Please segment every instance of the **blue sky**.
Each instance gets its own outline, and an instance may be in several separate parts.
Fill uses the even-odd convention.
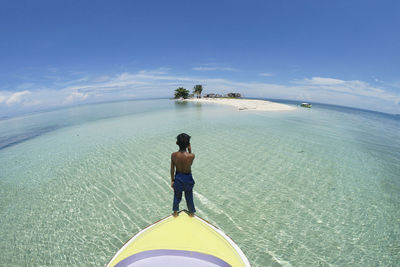
[[[181,85],[191,90],[195,84],[203,84],[205,92],[226,93],[234,90],[248,97],[276,98],[336,104],[393,113],[400,113],[400,1],[319,1],[266,1],[191,1],[187,0],[171,1],[40,1],[2,1],[0,7],[0,116],[70,105],[122,99],[172,96],[174,89]]]

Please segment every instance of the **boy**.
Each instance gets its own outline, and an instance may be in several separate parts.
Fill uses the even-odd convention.
[[[191,166],[195,157],[194,153],[191,153],[190,136],[184,133],[182,133],[177,136],[177,140],[176,144],[179,146],[179,151],[175,152],[171,154],[171,167],[170,171],[171,177],[171,186],[174,190],[173,211],[173,215],[174,217],[178,216],[179,204],[182,198],[182,192],[185,191],[185,197],[187,205],[189,212],[189,216],[193,217],[194,215],[195,209],[193,201],[193,194],[192,190],[195,183],[192,176],[191,171]]]

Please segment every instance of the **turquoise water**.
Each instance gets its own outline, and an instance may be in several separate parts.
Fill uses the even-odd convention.
[[[184,131],[192,136],[192,148],[197,157],[193,166],[193,175],[196,181],[195,202],[198,214],[223,230],[241,247],[253,266],[306,266],[310,265],[333,266],[371,265],[392,266],[400,262],[400,121],[394,116],[337,107],[317,105],[311,109],[299,108],[293,111],[272,113],[238,111],[231,107],[207,104],[179,103],[168,100],[143,100],[83,106],[28,115],[0,121],[0,263],[5,266],[28,265],[104,265],[133,234],[170,213],[172,204],[172,191],[169,186],[170,153],[176,150],[175,136]],[[184,201],[180,208],[186,208]]]

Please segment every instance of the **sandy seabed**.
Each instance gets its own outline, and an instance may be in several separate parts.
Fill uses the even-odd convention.
[[[289,105],[263,100],[247,99],[242,99],[220,98],[202,98],[200,99],[194,98],[192,99],[186,99],[185,101],[195,102],[208,103],[213,103],[233,106],[241,110],[246,110],[267,111],[289,111],[297,108]]]

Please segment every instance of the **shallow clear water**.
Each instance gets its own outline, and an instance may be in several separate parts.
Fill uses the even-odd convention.
[[[393,116],[321,105],[311,109],[298,108],[294,111],[273,113],[238,111],[231,107],[205,104],[179,103],[168,100],[146,100],[83,106],[14,118],[0,122],[0,262],[6,266],[25,265],[104,265],[131,236],[148,225],[169,214],[172,207],[172,191],[169,186],[170,153],[176,150],[175,136],[184,131],[192,136],[192,146],[196,159],[192,169],[195,180],[195,202],[198,214],[223,230],[241,247],[253,266],[297,265],[396,265],[400,260],[400,121]],[[187,208],[183,200],[180,208]]]

